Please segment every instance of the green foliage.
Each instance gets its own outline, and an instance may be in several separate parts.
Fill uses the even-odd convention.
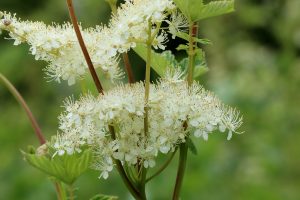
[[[234,16],[224,23],[224,19],[218,18],[212,20],[202,21],[200,31],[214,42],[213,48],[207,48],[208,62],[216,73],[207,73],[202,79],[205,87],[212,88],[220,98],[232,105],[237,105],[245,117],[245,123],[242,128],[246,133],[242,137],[237,136],[228,142],[221,137],[212,136],[209,142],[193,140],[198,149],[198,157],[192,156],[188,158],[189,170],[185,177],[184,189],[182,195],[182,199],[194,200],[203,199],[215,199],[230,200],[235,199],[252,200],[256,199],[273,200],[285,199],[289,200],[300,199],[299,189],[300,185],[299,173],[300,159],[295,159],[299,154],[300,129],[299,122],[300,116],[299,101],[300,97],[299,88],[300,83],[299,56],[300,40],[297,36],[300,22],[299,0],[287,0],[261,1],[246,0],[236,1],[238,8]],[[18,148],[24,148],[30,143],[37,142],[25,116],[6,90],[0,87],[0,142],[1,148],[0,155],[1,159],[0,172],[0,200],[11,200],[52,200],[56,198],[50,181],[46,180],[41,174],[20,159]],[[57,126],[57,116],[61,111],[57,106],[68,95],[72,95],[74,87],[70,88],[63,84],[59,85],[45,83],[44,75],[41,69],[47,64],[41,62],[37,63],[27,52],[27,46],[12,48],[11,41],[0,39],[0,70],[11,79],[28,101],[44,130],[49,137]],[[29,18],[23,14],[31,13],[30,20],[42,20],[59,22],[69,20],[66,16],[65,2],[60,0],[34,1],[27,2],[18,0],[0,0],[0,7],[22,14],[23,19]],[[98,173],[89,170],[74,184],[81,189],[77,192],[78,199],[89,199],[91,195],[104,191],[108,194],[117,194],[122,199],[126,199],[127,195],[124,187],[117,176],[112,176],[109,181],[99,181],[96,177]],[[80,17],[84,25],[93,25],[102,21],[106,21],[103,16],[109,11],[105,1],[82,1],[79,6],[83,13]],[[172,178],[169,173],[163,173],[148,186],[155,191],[151,199],[159,200],[170,199],[167,191],[171,191],[173,186],[165,183]],[[169,169],[175,172],[177,163],[173,161]],[[144,76],[135,71],[136,75]],[[29,9],[24,11],[24,5]],[[217,187],[219,192],[214,192]],[[135,62],[134,56],[131,61]]]
[[[168,67],[175,67],[179,66],[182,70],[186,72],[188,67],[188,58],[185,58],[180,61],[182,62],[178,62],[175,58],[171,51],[166,51],[160,54],[153,51],[152,52],[152,60],[151,65],[158,75],[161,76],[163,75]],[[196,79],[207,72],[208,72],[208,70],[205,59],[205,55],[203,51],[200,49],[196,49],[194,73],[194,79]],[[146,47],[142,45],[137,45],[137,46],[134,50],[139,56],[145,60],[147,55],[146,51],[147,51]],[[182,49],[186,50],[188,47],[185,45],[180,45],[178,49]]]
[[[235,11],[234,10],[234,0],[229,0],[213,1],[207,4],[203,4],[203,0],[174,0],[174,1],[183,14],[185,15],[190,22],[194,22],[207,18],[221,15]]]
[[[210,40],[206,39],[202,39],[195,37],[193,37],[193,41],[198,43],[201,44],[208,45],[212,44]],[[179,32],[175,35],[178,37],[187,41],[189,41],[189,34],[183,32]]]
[[[53,176],[59,180],[69,185],[73,184],[79,176],[87,170],[90,164],[92,157],[91,150],[86,150],[79,154],[78,153],[71,155],[65,155],[61,156],[55,155],[57,156],[52,157],[48,155],[39,155],[33,152],[31,147],[28,153],[21,151],[25,159],[29,164],[45,173],[50,176]]]
[[[199,48],[195,50],[195,62],[194,71],[193,75],[194,79],[198,79],[201,76],[209,71],[208,67],[207,66],[205,58],[205,53]],[[178,67],[179,66],[185,71],[187,71],[188,67],[188,58],[185,58],[181,60],[182,61],[178,63]]]
[[[165,72],[168,67],[177,65],[177,62],[174,55],[173,55],[171,51],[165,51],[162,53],[157,53],[153,51],[152,50],[152,55],[151,66],[156,72],[159,76],[162,76]],[[137,44],[137,45],[134,49],[134,50],[139,56],[145,60],[147,59],[147,48],[146,46],[141,44]]]
[[[95,196],[90,199],[91,200],[116,200],[119,198],[115,196],[111,196],[99,194]]]

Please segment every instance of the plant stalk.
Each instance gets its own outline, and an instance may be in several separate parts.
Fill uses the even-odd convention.
[[[71,200],[75,200],[74,191],[73,185],[69,185],[69,189],[68,187],[69,191],[69,198],[67,199]]]
[[[196,23],[192,23],[191,21],[189,28],[189,47],[188,54],[189,58],[188,73],[187,82],[188,80],[188,85],[191,86],[193,82],[194,67],[195,57],[195,46],[196,44],[194,40],[194,37],[196,37],[198,33],[198,27]]]
[[[102,86],[91,59],[84,41],[79,27],[73,4],[72,0],[67,0],[67,2],[69,13],[74,29],[75,32],[79,43],[84,56],[90,72],[92,76],[94,82],[99,93],[103,94],[103,88]]]
[[[128,80],[130,84],[134,83],[135,81],[135,80],[132,69],[129,58],[128,53],[122,53],[122,56],[126,71],[126,72],[128,76]]]
[[[33,114],[28,106],[26,102],[21,95],[17,90],[10,82],[7,78],[0,73],[0,80],[7,88],[10,92],[15,98],[18,101],[21,106],[25,111],[30,121],[36,135],[41,145],[46,143],[46,140]]]
[[[73,24],[75,32],[79,42],[81,48],[87,63],[95,84],[99,93],[103,94],[103,89],[92,62],[89,54],[81,34],[78,24],[74,9],[72,0],[67,0],[67,3],[71,20]],[[115,161],[118,171],[123,181],[132,195],[138,200],[142,200],[140,197],[139,193],[135,188],[132,183],[127,176],[123,167],[120,161],[116,160]],[[115,130],[114,132],[114,127],[110,126],[109,125],[109,129],[111,133],[112,138],[116,140]]]
[[[173,200],[179,200],[180,196],[180,192],[182,187],[182,184],[186,167],[187,156],[188,152],[188,146],[186,142],[180,144],[179,164],[178,167],[176,181],[173,193]],[[198,32],[198,27],[196,23],[190,22],[189,31],[189,48],[188,55],[189,57],[188,74],[187,80],[189,88],[192,85],[193,81],[194,64],[195,56],[195,48],[196,44],[194,40],[194,37],[196,37]],[[185,122],[183,126],[184,126],[185,131],[187,128],[187,122]]]
[[[146,179],[146,183],[153,179],[153,178],[157,176],[165,170],[169,165],[173,159],[177,151],[177,148],[172,154],[170,158],[162,165],[160,169],[148,178]]]
[[[186,166],[188,147],[186,143],[182,143],[180,146],[179,164],[177,172],[175,188],[173,193],[173,197],[172,200],[179,200],[180,198],[180,193],[184,176]]]
[[[144,118],[144,131],[145,139],[148,135],[149,129],[149,123],[148,125],[149,117],[149,110],[148,105],[150,89],[150,85],[151,65],[151,57],[152,51],[151,53],[152,41],[153,41],[152,36],[152,26],[151,19],[149,19],[148,22],[148,38],[146,43],[147,47],[147,54],[146,65],[145,84],[145,93]],[[140,160],[137,167],[139,176],[139,191],[143,199],[147,199],[145,189],[146,182],[147,170],[143,165],[143,160]]]
[[[55,187],[58,200],[67,200],[67,197],[64,189],[60,181],[54,181],[54,183]]]

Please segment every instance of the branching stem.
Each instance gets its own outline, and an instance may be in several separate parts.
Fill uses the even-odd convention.
[[[187,156],[188,150],[188,146],[186,142],[181,144],[180,143],[180,148],[179,163],[177,173],[176,181],[173,193],[173,200],[179,200],[180,198],[180,193],[186,167]],[[195,44],[194,37],[196,36],[198,32],[198,27],[196,23],[190,22],[189,31],[189,49],[188,53],[189,59],[188,72],[187,83],[188,81],[188,86],[191,86],[193,82],[194,60],[195,60]],[[187,128],[187,122],[185,122],[184,125],[185,131]]]
[[[89,54],[81,34],[78,24],[73,5],[72,0],[67,0],[67,1],[70,17],[72,21],[77,38],[85,58],[91,74],[93,78],[95,84],[99,93],[103,94],[103,89],[92,62]],[[131,181],[129,179],[120,161],[116,160],[114,160],[117,167],[119,173],[123,181],[132,195],[138,200],[142,200],[139,193],[135,188]],[[112,139],[116,139],[115,131],[113,126],[109,126],[109,130],[111,134]]]
[[[169,165],[173,159],[177,151],[177,148],[172,154],[170,158],[162,165],[160,169],[148,178],[146,179],[146,183],[153,179],[153,178],[157,176],[165,170]]]
[[[138,200],[143,200],[139,192],[135,187],[132,182],[128,177],[120,161],[116,159],[114,159],[114,163],[116,164],[118,171],[122,179],[130,193]],[[112,139],[115,140],[116,138],[116,136],[115,131],[113,126],[109,126],[109,130],[111,134]]]

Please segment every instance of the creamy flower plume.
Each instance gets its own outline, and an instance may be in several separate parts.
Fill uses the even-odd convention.
[[[83,37],[94,64],[95,68],[100,68],[105,75],[112,80],[122,77],[123,73],[118,65],[119,61],[118,57],[119,53],[123,53],[136,46],[136,42],[145,42],[147,38],[148,21],[150,18],[153,24],[163,21],[166,17],[165,11],[175,9],[171,0],[135,0],[125,2],[118,10],[116,15],[113,17],[108,26],[99,26],[95,28],[82,29]],[[2,13],[0,24],[0,30],[4,30],[8,31],[11,38],[15,41],[13,45],[18,45],[26,41],[30,46],[30,52],[34,55],[37,60],[43,60],[48,62],[49,64],[46,70],[48,75],[53,79],[57,81],[63,80],[67,80],[70,85],[74,84],[76,79],[82,77],[88,70],[74,31],[72,25],[68,23],[61,25],[56,25],[48,26],[41,22],[22,21],[9,13]],[[166,34],[156,37],[156,43],[155,48],[160,48],[164,49],[164,45]]]
[[[65,105],[66,111],[60,117],[60,129],[62,132],[55,145],[59,154],[66,153],[72,154],[76,151],[80,151],[80,146],[85,145],[91,146],[94,150],[96,157],[94,167],[102,172],[101,177],[107,178],[108,174],[112,169],[113,165],[112,159],[117,159],[130,165],[134,165],[140,160],[144,160],[144,167],[153,167],[155,164],[155,158],[159,152],[165,154],[173,151],[179,143],[185,142],[185,139],[188,134],[192,134],[196,137],[200,137],[207,141],[209,134],[216,130],[223,132],[228,131],[228,140],[242,123],[242,119],[238,116],[238,112],[224,105],[212,94],[204,89],[196,82],[189,88],[186,82],[172,82],[164,80],[156,85],[151,86],[150,98],[148,103],[149,111],[149,133],[146,138],[144,134],[144,88],[143,83],[137,83],[133,85],[121,85],[97,97],[89,95],[83,97],[78,101],[68,100]],[[117,138],[112,141],[108,128],[109,125],[115,127]],[[187,122],[187,130],[183,126],[184,122]]]

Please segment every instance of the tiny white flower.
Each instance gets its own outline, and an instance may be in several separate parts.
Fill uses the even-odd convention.
[[[187,18],[181,13],[177,10],[176,10],[172,13],[170,21],[167,21],[167,22],[169,25],[169,31],[172,35],[172,39],[176,39],[175,38],[178,32],[182,31],[185,32],[189,25]]]

